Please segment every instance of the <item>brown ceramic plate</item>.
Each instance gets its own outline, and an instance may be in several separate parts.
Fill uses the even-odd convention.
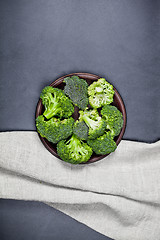
[[[101,77],[96,75],[87,73],[72,73],[67,75],[66,75],[59,78],[50,84],[50,86],[55,87],[62,89],[64,88],[65,84],[63,81],[65,77],[76,75],[86,80],[89,85],[94,81],[98,80]],[[115,93],[114,96],[114,100],[112,104],[113,105],[115,106],[122,112],[124,121],[122,130],[121,131],[119,135],[115,137],[116,144],[118,145],[120,142],[124,134],[126,125],[126,112],[124,104],[122,99],[120,95],[116,89],[114,88]],[[40,136],[40,133],[39,136],[42,142],[47,149],[54,155],[58,158],[61,159],[58,155],[57,152],[56,148],[56,144],[54,144],[50,142],[46,139]],[[44,107],[42,104],[42,103],[41,99],[39,99],[36,110],[36,118],[40,115],[42,115],[44,111]],[[102,159],[108,155],[98,155],[94,153],[93,153],[89,161],[85,163],[91,163]],[[73,117],[76,121],[78,118],[78,109],[76,106],[74,112]]]

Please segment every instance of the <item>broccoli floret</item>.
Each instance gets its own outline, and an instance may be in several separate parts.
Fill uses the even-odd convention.
[[[71,138],[68,140],[64,140],[60,141],[57,145],[57,152],[61,159],[65,161],[73,164],[77,164],[85,162],[87,162],[90,158],[92,154],[92,148],[87,145],[87,143],[85,143],[81,140],[75,135],[73,134]]]
[[[77,76],[71,76],[73,77],[68,77],[64,78],[64,81],[66,84],[64,88],[64,91],[67,96],[71,99],[74,104],[74,105],[78,106],[82,110],[86,108],[88,104],[88,86],[87,82],[83,79],[82,79]]]
[[[99,108],[105,105],[105,104],[109,104],[113,102],[113,97],[114,93],[113,86],[104,79],[106,78],[101,78],[94,82],[88,87],[89,102],[90,106],[94,108]]]
[[[56,88],[50,87],[52,86],[46,86],[42,91],[40,97],[42,100],[43,105],[45,106],[45,110],[43,114],[47,119],[49,119],[54,116],[56,116],[62,118],[66,118],[70,117],[73,113],[74,111],[74,107],[70,99],[64,94],[63,90]]]
[[[104,134],[106,126],[106,122],[105,119],[101,118],[99,115],[97,110],[96,109],[88,110],[87,109],[84,111],[79,111],[80,115],[80,121],[84,121],[89,128],[88,140],[89,139],[94,139],[98,137],[103,134]]]
[[[110,154],[108,153],[114,152],[117,147],[116,143],[115,142],[112,137],[110,132],[106,132],[105,134],[97,138],[92,140],[88,139],[87,141],[88,145],[92,148],[95,153],[101,155]]]
[[[106,105],[102,108],[101,112],[102,116],[106,119],[106,128],[111,131],[111,134],[113,137],[119,135],[120,132],[123,126],[123,116],[121,112],[114,106],[110,105]]]
[[[80,139],[85,140],[88,138],[88,133],[89,129],[87,125],[86,125],[84,121],[78,121],[78,120],[74,123],[73,128],[73,133],[80,138]]]
[[[46,138],[49,141],[55,144],[61,140],[65,139],[72,135],[74,119],[71,116],[70,118],[61,120],[59,119],[54,118],[54,117],[47,121],[46,122],[43,115],[39,115],[36,120],[36,124],[37,130],[41,136]]]

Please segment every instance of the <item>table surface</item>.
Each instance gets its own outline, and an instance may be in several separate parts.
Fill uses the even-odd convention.
[[[160,137],[160,70],[159,66],[160,62],[159,55],[160,45],[158,35],[159,28],[160,6],[159,1],[145,0],[128,1],[124,0],[102,0],[98,1],[94,0],[79,1],[71,0],[13,0],[1,0],[0,5],[0,106],[1,111],[0,118],[0,131],[25,130],[35,130],[35,108],[42,88],[64,74],[75,72],[89,72],[106,78],[115,86],[120,93],[125,103],[127,114],[127,126],[124,139],[148,142],[156,142]],[[108,238],[81,224],[64,214],[41,203],[10,200],[0,200],[0,240],[34,239],[71,240],[86,239],[107,240]]]

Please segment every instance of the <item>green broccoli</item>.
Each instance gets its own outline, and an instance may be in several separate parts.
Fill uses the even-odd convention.
[[[77,76],[71,76],[73,77],[68,77],[64,78],[64,81],[66,84],[64,88],[64,91],[67,96],[71,99],[73,103],[81,109],[85,109],[87,107],[88,103],[88,86],[87,82],[83,79],[82,79]]]
[[[89,128],[88,140],[89,139],[94,139],[98,137],[103,134],[104,134],[106,127],[106,123],[105,119],[101,118],[99,115],[97,110],[95,109],[87,110],[87,109],[84,111],[79,111],[80,116],[79,118],[81,122],[83,120]]]
[[[41,136],[46,138],[49,141],[55,144],[61,140],[65,139],[72,135],[74,119],[71,116],[70,118],[61,120],[59,119],[54,118],[54,117],[47,121],[46,122],[43,115],[39,115],[36,120],[36,124],[37,130]]]
[[[103,106],[103,107],[101,111],[102,116],[106,119],[106,128],[111,131],[111,134],[113,137],[119,135],[120,132],[123,126],[123,116],[121,112],[114,106],[110,105],[107,105]]]
[[[103,155],[108,154],[112,152],[114,152],[117,147],[117,146],[115,142],[112,137],[110,132],[106,132],[105,134],[97,138],[92,140],[90,139],[87,140],[87,144],[91,147],[96,154]]]
[[[74,107],[70,99],[66,96],[65,95],[63,90],[56,88],[50,87],[52,86],[46,86],[42,91],[40,97],[42,100],[43,105],[45,106],[45,110],[43,114],[47,119],[49,119],[54,116],[56,116],[62,118],[66,118],[70,117],[73,113],[74,111]]]
[[[92,154],[92,148],[87,145],[87,143],[86,143],[81,140],[75,135],[73,134],[71,138],[68,140],[63,140],[59,142],[58,141],[57,148],[57,152],[61,159],[65,161],[73,164],[77,164],[87,162],[90,158]]]
[[[105,105],[105,104],[109,104],[113,102],[113,97],[114,93],[113,86],[104,79],[106,78],[101,78],[94,82],[88,87],[89,102],[90,106],[94,108],[99,108]]]
[[[78,121],[78,120],[74,123],[73,128],[73,133],[80,138],[80,139],[85,140],[88,138],[88,133],[89,129],[87,125],[86,125],[84,121]]]

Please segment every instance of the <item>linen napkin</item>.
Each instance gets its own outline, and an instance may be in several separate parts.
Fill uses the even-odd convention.
[[[122,140],[116,151],[105,158],[101,161],[86,165],[73,165],[64,162],[58,159],[45,149],[40,140],[36,132],[20,131],[22,132],[8,132],[0,133],[0,198],[18,199],[29,200],[42,201],[59,210],[99,232],[116,240],[156,240],[160,239],[160,141],[151,144]]]

